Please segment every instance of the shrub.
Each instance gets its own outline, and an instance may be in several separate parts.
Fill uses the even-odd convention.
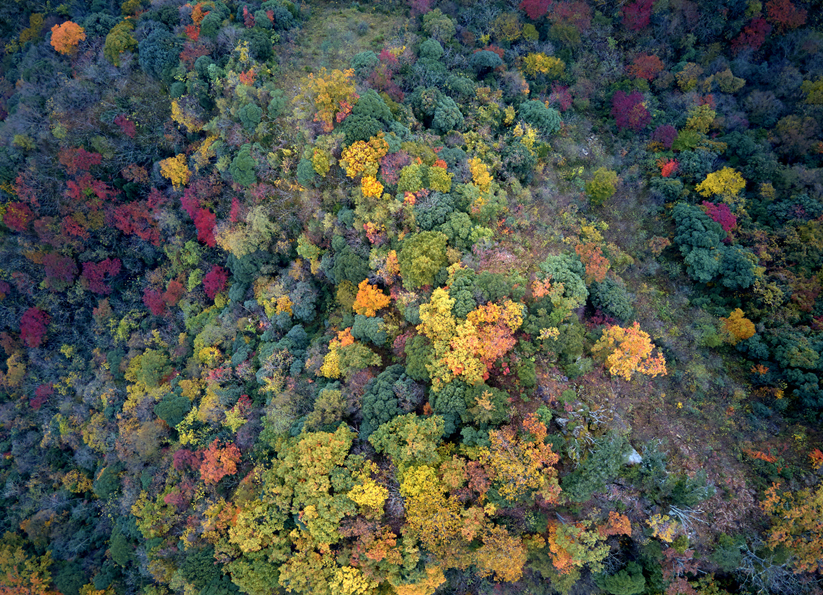
[[[520,105],[519,112],[520,118],[546,135],[551,135],[559,130],[561,122],[561,118],[559,112],[552,108],[546,107],[545,103],[535,100],[530,100]]]

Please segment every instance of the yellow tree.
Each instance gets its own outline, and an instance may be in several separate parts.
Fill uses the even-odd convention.
[[[85,30],[79,25],[71,21],[67,21],[59,25],[54,25],[51,30],[52,31],[51,44],[57,52],[66,55],[74,53],[79,43],[86,39]]]
[[[190,174],[186,161],[186,157],[183,153],[160,161],[160,165],[161,175],[171,181],[176,190],[188,182]]]
[[[313,73],[303,80],[299,87],[303,91],[294,98],[298,108],[298,115],[306,117],[312,114],[314,121],[321,122],[325,131],[330,132],[333,128],[334,120],[341,121],[341,116],[347,115],[358,98],[355,88],[354,77],[354,71],[350,69],[346,71],[321,69],[317,76]]]
[[[774,483],[766,492],[766,499],[761,503],[761,507],[771,518],[771,525],[768,535],[768,544],[772,549],[782,546],[788,549],[793,555],[791,562],[795,572],[823,572],[823,482],[814,489],[805,489],[794,492],[778,493],[780,486]]]
[[[723,197],[734,198],[745,188],[746,182],[740,173],[730,167],[725,167],[719,171],[708,174],[704,180],[695,188],[702,196],[707,197],[714,195],[719,195]]]
[[[358,292],[352,307],[356,313],[369,317],[375,317],[377,311],[388,306],[391,298],[364,279],[358,286]]]
[[[753,322],[745,317],[744,313],[739,307],[731,312],[728,318],[721,318],[725,330],[731,338],[732,344],[736,344],[741,340],[747,339],[751,337],[755,334],[755,326]]]
[[[630,380],[635,372],[652,376],[663,375],[667,373],[665,361],[661,353],[652,358],[651,354],[654,346],[649,335],[640,329],[639,325],[636,321],[632,327],[623,328],[618,326],[609,327],[593,347],[591,352],[595,355],[607,354],[605,360],[606,366],[611,374]]]

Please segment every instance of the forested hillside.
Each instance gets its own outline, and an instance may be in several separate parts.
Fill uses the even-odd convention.
[[[265,0],[67,0],[63,2],[0,1],[0,436],[0,595],[271,595],[597,594],[628,595],[820,594],[823,557],[823,2],[791,0],[381,0],[356,2]]]

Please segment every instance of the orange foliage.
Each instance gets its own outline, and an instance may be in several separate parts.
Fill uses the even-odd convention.
[[[675,173],[679,167],[679,163],[676,159],[664,160],[658,160],[658,165],[661,170],[661,177],[669,177]]]
[[[606,361],[606,367],[612,375],[620,376],[629,381],[635,372],[654,376],[667,374],[664,357],[660,353],[655,357],[651,357],[651,353],[654,347],[648,334],[640,330],[639,323],[635,322],[632,327],[625,328],[614,326],[608,328],[592,349],[593,354],[609,352]]]
[[[237,472],[237,464],[240,460],[241,456],[239,449],[235,444],[229,444],[221,449],[218,445],[218,439],[215,439],[209,447],[204,453],[204,457],[200,469],[202,479],[208,484],[217,484],[224,476],[233,475]]]
[[[728,318],[721,318],[725,329],[730,336],[732,344],[735,344],[741,340],[747,339],[751,337],[755,334],[755,326],[751,320],[745,318],[744,313],[739,307],[730,314]]]
[[[85,30],[79,25],[71,21],[68,21],[59,25],[55,25],[51,30],[52,31],[51,44],[57,52],[66,55],[73,53],[80,42],[86,39]]]
[[[783,546],[793,553],[790,563],[796,573],[823,571],[823,504],[823,484],[819,484],[814,490],[808,489],[778,494],[779,484],[774,483],[766,492],[766,498],[760,505],[763,511],[771,516],[771,526],[769,530],[767,544],[770,548],[774,549]]]
[[[386,295],[376,287],[369,284],[368,280],[363,280],[358,287],[358,292],[352,307],[356,313],[369,317],[375,317],[377,311],[388,306],[390,302],[390,297]]]
[[[628,68],[629,74],[636,78],[641,78],[650,81],[660,72],[664,69],[664,63],[655,55],[640,54]]]
[[[630,537],[632,533],[631,526],[631,522],[627,516],[610,510],[607,524],[598,528],[599,533],[604,536],[625,535]]]
[[[606,274],[610,267],[609,261],[604,257],[600,246],[590,241],[589,243],[579,244],[574,248],[585,267],[586,271],[586,281],[589,283],[593,281],[600,283],[605,279]]]
[[[757,451],[745,448],[741,450],[746,454],[755,459],[762,460],[769,463],[778,463],[778,458],[772,455],[767,454],[761,451]]]
[[[809,453],[809,457],[811,461],[812,468],[816,471],[820,470],[823,465],[823,453],[820,449],[816,448]]]

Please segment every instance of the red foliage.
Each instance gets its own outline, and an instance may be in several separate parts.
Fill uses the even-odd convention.
[[[192,24],[190,25],[186,25],[185,30],[186,35],[189,39],[193,41],[197,41],[200,33],[200,28],[196,25]]]
[[[214,265],[210,271],[203,277],[203,284],[205,292],[209,299],[213,299],[216,295],[224,290],[226,286],[228,278],[228,272],[222,267],[218,265]]]
[[[35,391],[35,397],[30,400],[29,405],[36,411],[54,394],[54,390],[51,384],[40,384]]]
[[[113,225],[127,235],[135,235],[141,239],[150,242],[156,246],[160,246],[160,235],[157,223],[152,215],[149,211],[149,206],[146,201],[137,201],[130,203],[116,206],[110,213]]]
[[[732,42],[731,47],[733,54],[737,54],[745,49],[758,50],[763,44],[767,36],[771,31],[772,27],[764,18],[759,17],[752,20]]]
[[[256,78],[256,71],[251,67],[248,71],[242,72],[238,74],[238,80],[243,84],[250,86],[254,85],[255,76]]]
[[[234,475],[237,471],[237,464],[240,460],[241,454],[238,447],[234,444],[229,444],[222,448],[218,446],[220,440],[216,439],[211,444],[208,449],[203,452],[203,461],[199,469],[201,476],[206,483],[216,484],[223,478],[230,475]]]
[[[80,238],[84,240],[88,239],[90,235],[86,227],[81,224],[75,219],[70,216],[65,216],[61,222],[61,230],[64,235],[74,237]]]
[[[552,0],[522,0],[519,5],[519,8],[524,11],[529,18],[535,21],[545,15],[552,3]]]
[[[10,228],[19,232],[23,232],[27,230],[30,222],[34,218],[34,214],[31,208],[26,204],[19,202],[14,202],[7,205],[2,221]]]
[[[650,81],[654,79],[656,75],[664,69],[664,63],[655,55],[645,54],[641,54],[636,57],[631,66],[627,69],[630,74],[636,78],[641,78]]]
[[[182,471],[187,467],[195,470],[199,470],[202,460],[202,453],[180,448],[173,454],[173,465],[175,470]]]
[[[612,115],[615,119],[618,128],[623,129],[628,128],[632,130],[637,131],[644,129],[651,120],[651,115],[644,105],[644,96],[638,91],[632,91],[629,95],[622,91],[617,91],[613,98],[613,102]]]
[[[728,233],[734,228],[737,223],[737,220],[736,216],[732,214],[728,205],[724,203],[716,204],[708,201],[704,201],[701,203],[705,210],[706,214],[714,221],[720,224],[724,231]]]
[[[493,45],[489,45],[489,46],[475,50],[473,53],[477,53],[481,51],[488,51],[492,52],[496,54],[503,60],[505,55],[505,50],[497,46]]]
[[[668,124],[666,125],[662,125],[657,127],[652,135],[652,140],[660,143],[665,149],[669,150],[676,139],[678,135],[676,128]]]
[[[563,112],[570,108],[572,104],[572,98],[567,86],[561,85],[555,82],[552,85],[552,90],[549,99],[550,103],[558,106],[560,112]]]
[[[216,246],[216,240],[214,236],[214,230],[216,223],[216,216],[207,209],[200,208],[197,193],[199,190],[199,186],[194,188],[190,187],[186,189],[181,199],[181,203],[183,208],[194,221],[198,234],[198,240],[211,247]]]
[[[399,181],[400,170],[411,164],[411,158],[406,152],[402,150],[396,153],[387,154],[380,160],[380,174],[385,184],[394,185]]]
[[[125,114],[120,114],[114,118],[114,122],[121,130],[125,135],[131,138],[135,138],[136,134],[136,127],[134,123],[128,119]]]
[[[43,256],[42,264],[44,265],[46,277],[43,284],[49,289],[62,290],[72,284],[78,273],[77,265],[72,257],[65,257],[55,253],[50,253]]]
[[[22,316],[20,322],[20,328],[21,338],[25,345],[30,348],[35,348],[40,346],[45,336],[50,317],[47,313],[35,307],[30,307]]]
[[[661,160],[660,164],[661,172],[661,177],[669,177],[674,174],[677,170],[679,166],[679,162],[675,159],[671,159],[665,161]]]
[[[112,290],[110,286],[106,284],[104,278],[107,274],[110,278],[117,275],[121,269],[121,261],[118,259],[108,259],[108,258],[98,263],[88,262],[82,262],[83,270],[82,277],[89,290],[97,294],[108,295]]]
[[[633,31],[639,31],[645,28],[649,25],[653,4],[653,0],[637,0],[623,9],[623,25]]]
[[[71,148],[61,149],[58,153],[58,162],[65,167],[68,174],[73,175],[79,172],[88,172],[92,166],[100,165],[103,156],[97,153],[88,152],[83,149],[79,148]]]
[[[180,299],[182,298],[186,291],[184,286],[177,280],[170,281],[164,294],[163,295],[163,300],[170,306],[175,306]]]
[[[89,173],[85,172],[75,180],[67,180],[67,188],[65,196],[80,204],[87,204],[90,194],[94,194],[100,201],[107,201],[116,197],[117,192],[105,183],[99,180],[95,180]]]
[[[236,196],[232,198],[232,203],[230,211],[230,219],[231,223],[236,223],[240,220],[240,216],[241,206],[239,201]]]
[[[201,44],[197,44],[187,40],[179,56],[180,59],[184,64],[187,70],[191,70],[192,69],[197,58],[209,54],[209,51],[205,45]],[[187,27],[195,27],[192,25],[188,25]],[[196,29],[199,33],[199,28]]]
[[[574,1],[570,2],[562,2],[554,5],[548,17],[555,23],[561,23],[571,25],[577,28],[581,32],[589,29],[591,24],[591,9],[587,3],[582,1]]]
[[[381,61],[383,54],[387,54],[394,62],[383,62],[379,64],[369,78],[369,86],[378,91],[387,93],[393,101],[402,102],[404,98],[403,92],[393,79],[394,72],[393,67],[398,64],[397,58],[385,51],[381,54]]]
[[[255,22],[253,14],[249,11],[247,7],[244,6],[243,11],[243,16],[244,24],[246,28],[252,28],[255,26]]]
[[[34,187],[34,181],[30,173],[21,173],[15,180],[14,191],[20,200],[35,207],[39,206],[38,189]]]
[[[159,291],[154,289],[146,288],[143,295],[143,303],[150,311],[155,316],[161,316],[166,310],[166,304],[163,298],[163,294]]]
[[[765,5],[767,18],[771,23],[775,25],[780,32],[784,32],[788,30],[797,28],[805,24],[807,17],[807,11],[796,7],[790,0],[770,0]]]
[[[216,223],[216,216],[210,211],[206,209],[198,209],[194,221],[197,230],[198,240],[210,247],[216,246],[216,240],[214,235],[214,231]]]
[[[8,283],[4,281],[0,281],[0,300],[4,299],[8,294],[11,290],[11,285]]]

